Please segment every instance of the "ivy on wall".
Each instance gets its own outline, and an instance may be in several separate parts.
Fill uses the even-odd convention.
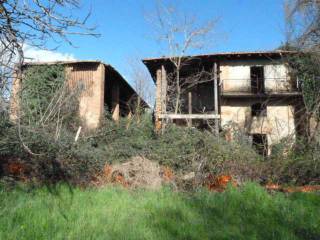
[[[59,124],[63,121],[66,122],[70,120],[70,118],[75,118],[78,107],[78,97],[80,93],[80,89],[76,87],[70,89],[66,80],[66,75],[65,66],[61,65],[35,65],[33,66],[28,66],[23,72],[22,87],[21,85],[20,98],[21,113],[20,119],[24,124],[28,124],[32,123],[36,125],[40,125],[45,126],[52,123]]]
[[[320,61],[320,57],[316,54],[307,54],[298,54],[290,58],[290,63],[295,75],[298,77],[299,82],[302,92],[305,105],[307,112],[311,114],[318,120],[320,120],[320,67],[319,69]]]
[[[65,80],[65,74],[64,67],[60,65],[54,65],[50,66],[44,65],[34,66],[27,67],[24,73],[20,97],[21,97],[21,103],[22,115],[24,119],[28,118],[28,121],[37,122],[39,118],[43,117],[46,113],[50,104],[57,94],[57,91],[63,87]]]

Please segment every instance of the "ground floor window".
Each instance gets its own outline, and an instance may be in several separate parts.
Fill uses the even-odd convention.
[[[260,117],[267,116],[267,107],[265,103],[256,103],[252,105],[251,106],[251,115],[253,116]]]
[[[252,134],[252,144],[254,148],[255,148],[258,153],[259,154],[263,156],[267,156],[268,154],[268,142],[267,135],[265,134]]]

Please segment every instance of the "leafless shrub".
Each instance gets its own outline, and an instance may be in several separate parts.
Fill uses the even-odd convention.
[[[154,102],[154,93],[155,91],[153,82],[150,75],[147,70],[142,64],[140,60],[141,59],[131,58],[129,59],[128,60],[129,68],[129,72],[128,73],[133,82],[133,86],[136,91],[137,95],[139,96],[151,106],[153,106]]]
[[[198,69],[192,74],[183,74],[184,71],[192,61],[197,60],[192,57],[188,56],[190,53],[200,51],[209,46],[212,41],[212,34],[218,21],[217,17],[202,24],[198,23],[196,16],[185,14],[179,11],[177,7],[167,5],[162,1],[158,1],[154,15],[155,17],[149,19],[155,30],[158,42],[165,44],[165,54],[168,58],[170,62],[170,71],[167,75],[167,102],[168,112],[181,113],[181,107],[184,103],[183,96],[187,91],[192,89],[195,86],[204,82],[208,82],[213,80],[213,74],[212,69]]]

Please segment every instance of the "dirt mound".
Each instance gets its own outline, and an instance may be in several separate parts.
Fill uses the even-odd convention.
[[[163,177],[163,173],[162,169],[159,164],[150,160],[140,156],[137,156],[132,158],[126,162],[121,164],[116,164],[105,168],[105,175],[109,175],[109,179],[114,183],[119,183],[126,187],[140,188],[153,189],[159,189],[164,181]]]

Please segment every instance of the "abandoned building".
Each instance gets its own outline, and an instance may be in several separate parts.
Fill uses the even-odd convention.
[[[141,108],[148,108],[147,104],[126,81],[112,66],[99,61],[65,61],[63,62],[49,62],[27,63],[22,67],[25,68],[37,65],[50,65],[61,64],[65,66],[66,76],[68,83],[72,86],[80,82],[85,87],[79,98],[79,114],[86,128],[91,129],[97,128],[101,120],[105,114],[105,110],[109,111],[112,115],[112,117],[116,122],[121,117],[131,116],[134,112],[139,102]],[[11,118],[15,119],[17,115],[18,102],[17,95],[21,87],[21,80],[16,78],[13,85],[13,91],[11,105]]]
[[[223,130],[228,141],[234,138],[236,129],[241,131],[248,136],[259,153],[263,155],[269,155],[274,145],[286,139],[295,139],[299,126],[299,114],[302,97],[296,78],[291,75],[288,67],[284,60],[290,52],[280,51],[269,51],[265,52],[249,52],[223,53],[186,57],[182,60],[184,64],[180,71],[180,84],[186,86],[184,89],[180,88],[181,99],[179,109],[174,109],[170,101],[176,97],[175,85],[176,77],[172,77],[176,69],[173,64],[172,58],[165,57],[142,60],[149,70],[156,85],[156,96],[155,119],[156,128],[161,129],[168,121],[180,124],[186,124],[199,127],[211,125],[216,132]]]

